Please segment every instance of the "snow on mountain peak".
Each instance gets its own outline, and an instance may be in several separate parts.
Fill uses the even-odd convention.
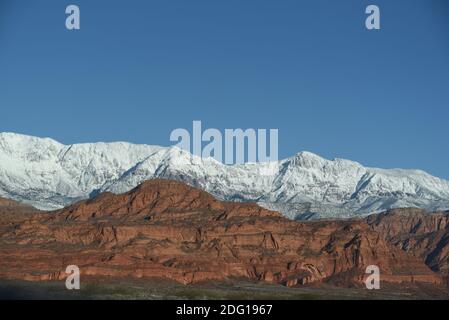
[[[224,200],[245,201],[256,201],[267,208],[279,210],[291,218],[347,217],[375,212],[401,206],[420,207],[428,210],[449,209],[449,182],[430,175],[422,171],[394,169],[390,170],[364,167],[359,163],[343,159],[328,160],[310,152],[301,152],[292,157],[277,162],[263,163],[249,163],[238,165],[225,165],[212,158],[202,159],[176,147],[169,148],[120,142],[64,145],[52,139],[34,137],[11,133],[0,133],[0,196],[17,200],[45,209],[55,209],[103,191],[119,193],[128,191],[144,181],[155,178],[166,178],[181,181],[203,189]]]

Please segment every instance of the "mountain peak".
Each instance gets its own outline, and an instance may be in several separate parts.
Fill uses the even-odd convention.
[[[294,157],[298,158],[309,159],[321,160],[325,160],[324,158],[314,153],[307,151],[299,151]]]
[[[102,193],[92,199],[83,201],[76,203],[65,209],[63,209],[57,213],[57,219],[70,220],[80,220],[85,221],[93,218],[100,219],[116,218],[128,220],[168,219],[170,215],[185,214],[189,213],[190,217],[210,213],[216,218],[220,217],[225,218],[239,214],[251,216],[257,215],[262,216],[280,216],[280,214],[262,208],[255,204],[248,203],[244,204],[235,203],[221,202],[205,191],[192,187],[180,182],[166,179],[155,179],[146,181],[128,192],[123,194]]]
[[[53,139],[49,138],[42,138],[24,134],[20,134],[11,132],[0,132],[0,140],[12,142],[49,142],[57,144],[61,144],[60,143]]]

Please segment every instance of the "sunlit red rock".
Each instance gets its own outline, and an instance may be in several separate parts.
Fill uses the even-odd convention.
[[[79,265],[82,275],[121,278],[164,278],[186,284],[235,278],[294,286],[330,281],[344,285],[362,284],[365,277],[365,268],[370,265],[379,265],[383,281],[399,283],[412,281],[442,284],[441,276],[426,265],[425,256],[413,237],[413,249],[407,250],[400,241],[392,240],[399,235],[411,233],[414,229],[396,225],[402,221],[388,216],[371,217],[366,220],[297,222],[286,219],[281,214],[261,208],[257,204],[221,202],[204,192],[181,183],[167,180],[151,180],[123,195],[102,194],[93,199],[78,203],[57,212],[43,213],[9,203],[8,212],[13,208],[21,214],[8,216],[0,222],[0,278],[34,280],[64,279],[66,265]],[[426,233],[443,229],[443,222],[437,220],[419,224],[416,232]],[[440,252],[447,254],[447,246]],[[386,219],[393,219],[391,223],[385,223]]]

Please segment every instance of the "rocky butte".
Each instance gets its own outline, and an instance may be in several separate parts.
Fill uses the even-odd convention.
[[[55,212],[44,212],[7,200],[0,200],[0,278],[39,281],[65,279],[65,267],[72,264],[80,266],[81,276],[172,280],[184,284],[189,284],[233,278],[259,282],[280,284],[291,287],[320,283],[330,283],[343,286],[362,285],[365,275],[365,268],[372,264],[380,266],[382,283],[428,283],[439,286],[446,285],[449,271],[449,215],[443,212],[431,215],[419,210],[395,210],[363,219],[341,220],[324,220],[303,222],[289,220],[279,213],[262,208],[252,203],[236,203],[219,201],[206,192],[176,181],[156,179],[144,183],[124,194],[103,193],[90,200],[82,201]]]

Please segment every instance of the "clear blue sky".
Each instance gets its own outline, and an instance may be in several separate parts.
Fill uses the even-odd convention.
[[[293,0],[156,0],[69,0],[0,0],[0,130],[55,138],[64,143],[122,140],[140,143],[170,145],[169,134],[175,127],[191,128],[192,120],[202,120],[204,126],[218,128],[279,128],[280,157],[290,156],[301,150],[308,150],[329,158],[349,158],[370,166],[418,168],[449,179],[449,2],[445,0],[309,0],[305,1]],[[382,31],[367,31],[364,27],[365,9],[368,4],[380,5]],[[81,9],[81,30],[73,32],[65,30],[65,6],[76,3]]]

